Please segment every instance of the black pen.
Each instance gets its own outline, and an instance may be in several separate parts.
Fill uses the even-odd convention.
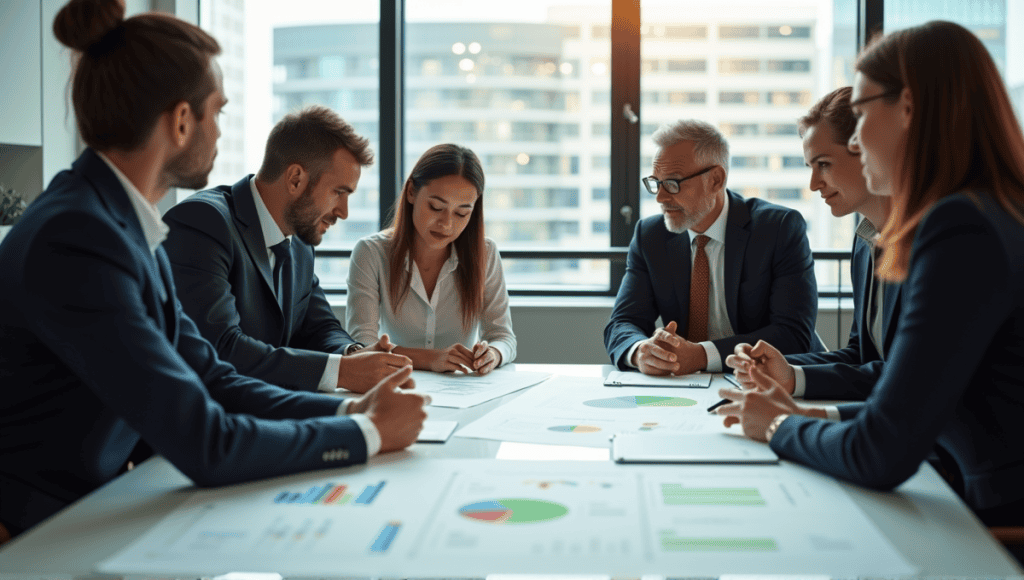
[[[733,402],[728,399],[723,399],[718,402],[714,404],[707,409],[708,413],[712,413],[718,408],[724,405]],[[723,374],[723,378],[734,385],[738,388],[743,389],[743,387],[738,381],[732,374]]]

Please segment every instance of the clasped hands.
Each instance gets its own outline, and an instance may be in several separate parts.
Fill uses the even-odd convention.
[[[501,353],[494,347],[488,345],[487,341],[481,341],[474,345],[472,350],[461,344],[457,343],[445,349],[438,350],[436,355],[430,363],[430,370],[436,372],[454,372],[459,371],[486,375],[499,365],[501,361]]]
[[[705,369],[707,365],[707,356],[703,347],[699,344],[688,341],[676,334],[678,324],[674,321],[670,321],[664,328],[657,329],[652,337],[640,342],[638,347],[634,350],[632,364],[644,374],[653,376],[680,375],[690,374]]]
[[[733,402],[718,407],[714,412],[724,417],[723,424],[727,427],[740,423],[745,435],[755,440],[766,441],[766,430],[773,420],[780,415],[801,415],[824,418],[825,410],[797,404],[792,396],[795,386],[795,371],[779,351],[764,340],[753,346],[745,343],[737,344],[732,355],[726,357],[725,364],[734,369],[734,375],[745,389],[725,388],[719,390],[720,396]]]

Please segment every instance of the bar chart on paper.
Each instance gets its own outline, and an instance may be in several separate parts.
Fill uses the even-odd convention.
[[[346,505],[355,498],[354,505],[370,505],[380,492],[386,482],[382,481],[376,484],[366,486],[357,495],[350,490],[349,486],[342,484],[337,485],[332,482],[311,487],[306,492],[298,492],[282,491],[274,497],[273,503],[278,504],[332,505],[339,506]]]

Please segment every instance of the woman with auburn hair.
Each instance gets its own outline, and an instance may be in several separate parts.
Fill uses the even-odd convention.
[[[516,347],[501,262],[494,242],[484,237],[483,199],[484,175],[479,159],[470,149],[452,144],[441,144],[426,151],[413,168],[396,203],[390,228],[359,240],[353,249],[348,277],[347,326],[355,340],[368,344],[377,342],[379,333],[387,333],[396,346],[394,352],[411,358],[415,369],[443,372],[463,371],[484,374],[515,359]]]
[[[878,489],[892,489],[911,476],[936,444],[948,454],[962,478],[961,495],[987,525],[1024,525],[1024,446],[1020,445],[1024,410],[1024,137],[995,64],[978,38],[961,26],[947,22],[932,22],[893,33],[873,42],[858,59],[851,105],[858,120],[850,145],[859,153],[870,190],[892,198],[892,207],[880,241],[882,252],[877,274],[885,279],[902,281],[902,308],[889,359],[867,402],[841,406],[843,422],[821,420],[821,411],[798,407],[751,353],[749,345],[741,345],[731,357],[731,366],[745,370],[759,389],[749,392],[723,390],[722,395],[735,401],[718,409],[728,425],[740,423],[747,436],[767,441],[779,455],[832,475]]]

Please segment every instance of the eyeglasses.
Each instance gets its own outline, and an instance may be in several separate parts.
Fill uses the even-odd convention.
[[[669,179],[659,180],[652,176],[643,178],[642,181],[649,193],[657,195],[660,187],[664,187],[669,194],[674,194],[679,193],[681,183],[688,180],[702,175],[719,166],[717,165],[712,165],[695,173],[680,179]]]
[[[872,96],[863,98],[850,102],[850,106],[851,108],[862,105],[868,102],[887,97],[893,97],[899,95],[903,90],[891,90]]]

